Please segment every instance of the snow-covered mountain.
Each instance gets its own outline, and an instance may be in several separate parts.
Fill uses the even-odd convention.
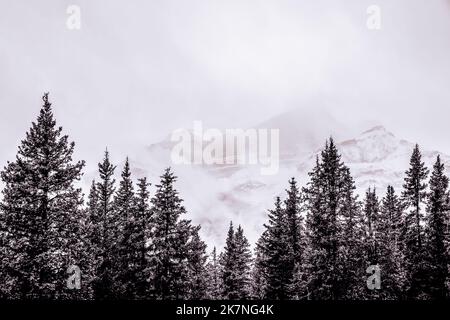
[[[226,232],[230,219],[236,224],[242,224],[250,240],[253,244],[261,233],[268,209],[271,208],[275,197],[279,195],[283,197],[290,178],[294,176],[302,187],[308,180],[307,174],[312,168],[316,157],[327,138],[332,134],[342,155],[342,159],[350,168],[356,183],[358,193],[362,195],[368,187],[376,187],[381,198],[388,184],[391,184],[400,191],[405,171],[408,167],[414,143],[399,138],[382,126],[376,126],[351,139],[339,139],[346,136],[346,127],[337,124],[331,117],[321,117],[321,127],[316,125],[317,115],[294,112],[281,115],[258,126],[260,128],[280,128],[280,166],[278,174],[263,176],[257,165],[173,165],[170,156],[174,143],[168,138],[163,141],[149,146],[130,158],[135,177],[147,176],[153,184],[157,183],[165,167],[171,166],[178,177],[177,188],[185,201],[185,205],[193,222],[202,224],[202,232],[209,245],[223,246]],[[444,163],[450,170],[450,156],[431,150],[421,145],[423,159],[430,168],[439,153]]]
[[[355,180],[358,192],[361,194],[369,187],[376,187],[382,195],[386,188],[390,184],[400,190],[403,184],[404,172],[408,169],[410,156],[415,143],[402,139],[397,138],[394,134],[382,126],[376,126],[362,133],[355,138],[338,142],[337,146],[342,156],[342,159],[351,170],[352,175]],[[434,150],[429,150],[425,147],[421,146],[422,159],[430,169],[435,161],[438,154],[441,155],[441,159],[448,169],[450,169],[450,156]],[[315,157],[320,151],[318,149],[314,154],[309,157],[306,162],[300,163],[298,168],[301,172],[308,166],[308,162],[314,161]]]

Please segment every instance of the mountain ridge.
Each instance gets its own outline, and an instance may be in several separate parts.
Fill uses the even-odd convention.
[[[199,165],[172,165],[174,172],[179,178],[176,185],[193,222],[202,225],[202,233],[209,245],[222,246],[226,229],[230,220],[246,226],[250,242],[254,242],[261,233],[268,209],[272,208],[273,200],[277,195],[284,198],[288,180],[294,176],[302,187],[308,182],[308,173],[314,165],[315,159],[322,147],[318,141],[324,143],[329,135],[324,133],[327,129],[314,129],[322,137],[315,137],[314,143],[299,150],[299,144],[293,144],[291,150],[287,150],[289,154],[289,160],[281,159],[278,174],[271,176],[261,176],[258,166],[250,165],[217,166]],[[377,188],[381,199],[388,184],[393,185],[396,190],[401,191],[404,173],[408,168],[410,155],[415,144],[404,139],[400,139],[380,124],[366,130],[351,139],[335,140],[343,161],[350,169],[361,199],[368,187]],[[159,182],[159,176],[171,163],[170,153],[175,143],[167,139],[143,149],[141,153],[129,159],[135,178],[147,176],[153,185],[151,191],[154,192],[154,185]],[[421,148],[424,162],[430,169],[439,153],[448,171],[450,167],[450,156],[437,151]],[[345,136],[345,129],[339,136]],[[296,124],[296,120],[289,123]]]

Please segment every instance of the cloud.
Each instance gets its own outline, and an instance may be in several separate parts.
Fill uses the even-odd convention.
[[[77,153],[93,167],[107,144],[120,160],[126,154],[160,139],[176,128],[190,124],[195,119],[203,120],[208,126],[231,127],[252,126],[288,109],[313,107],[315,96],[327,101],[327,110],[341,121],[352,124],[374,121],[396,128],[400,135],[412,137],[439,149],[450,148],[442,137],[449,134],[443,119],[448,118],[450,71],[450,25],[448,1],[378,1],[382,14],[382,30],[373,32],[366,28],[366,8],[373,3],[355,0],[343,2],[320,0],[308,3],[290,0],[274,1],[209,1],[204,0],[182,1],[78,1],[81,9],[82,27],[81,31],[69,31],[65,25],[69,2],[50,0],[38,4],[3,0],[0,12],[0,146],[4,151],[0,159],[3,163],[12,156],[19,141],[39,110],[41,94],[49,90],[59,122],[77,143]]]

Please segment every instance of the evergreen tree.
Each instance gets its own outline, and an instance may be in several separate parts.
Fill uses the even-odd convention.
[[[311,179],[304,191],[307,210],[307,222],[309,230],[309,245],[311,246],[308,258],[308,277],[308,291],[311,299],[338,299],[339,283],[339,275],[343,273],[338,264],[338,255],[340,227],[337,215],[340,177],[343,165],[341,164],[339,155],[332,139],[326,144],[324,149],[321,154],[321,163],[317,158],[316,166],[310,174]]]
[[[93,227],[90,232],[89,238],[96,256],[94,270],[95,274],[94,289],[94,297],[97,299],[110,299],[114,298],[114,272],[113,268],[114,256],[113,254],[116,249],[116,238],[117,234],[116,230],[117,224],[114,212],[113,197],[115,190],[114,185],[116,181],[113,177],[116,166],[112,165],[109,159],[109,153],[106,149],[103,161],[98,165],[100,180],[96,186],[96,206],[90,208],[91,215],[90,220]]]
[[[223,290],[222,294],[223,298],[232,300],[249,299],[251,292],[251,264],[252,262],[249,242],[244,235],[243,230],[241,226],[239,226],[235,233],[232,222],[230,225],[226,241],[226,245],[220,260],[222,271]]]
[[[410,160],[410,167],[406,173],[405,181],[403,186],[402,199],[406,208],[406,215],[404,221],[404,248],[405,262],[407,274],[408,288],[408,296],[412,298],[423,298],[426,290],[425,287],[426,279],[424,261],[424,251],[423,242],[424,232],[423,228],[424,218],[423,212],[420,207],[426,201],[426,191],[427,185],[425,181],[429,173],[421,157],[419,146],[416,144]]]
[[[265,299],[266,295],[267,287],[267,277],[265,273],[265,267],[264,263],[268,260],[264,253],[264,248],[263,243],[266,236],[266,231],[264,231],[262,235],[256,243],[255,256],[254,262],[252,268],[252,283],[251,294],[252,298],[257,300],[261,300]]]
[[[222,283],[220,266],[219,261],[217,254],[216,247],[212,250],[211,256],[206,266],[206,270],[207,276],[206,274],[207,284],[207,298],[211,300],[217,300],[221,299]]]
[[[265,228],[264,236],[259,243],[259,248],[265,258],[260,264],[263,268],[267,283],[265,290],[265,298],[273,300],[285,300],[290,298],[291,294],[290,289],[292,284],[294,267],[295,262],[293,258],[295,257],[292,239],[291,229],[292,225],[290,220],[294,217],[287,217],[287,211],[282,208],[282,202],[277,196],[274,209],[269,211],[269,221]]]
[[[379,257],[376,238],[377,238],[377,227],[379,212],[379,203],[378,198],[376,194],[376,189],[369,188],[366,192],[366,195],[364,203],[364,211],[366,226],[366,234],[365,238],[367,251],[368,263],[370,265],[374,265],[378,264],[378,259]]]
[[[196,300],[203,299],[207,297],[207,276],[206,263],[207,259],[206,250],[206,245],[201,239],[198,232],[200,230],[200,226],[192,228],[191,235],[191,239],[189,243],[189,255],[190,287],[189,298]]]
[[[149,271],[152,277],[151,282],[154,293],[155,299],[175,299],[186,298],[189,290],[189,267],[188,263],[189,253],[189,241],[191,234],[190,220],[180,220],[181,216],[187,212],[182,205],[182,201],[174,187],[176,178],[169,167],[161,177],[161,181],[157,188],[155,196],[150,200],[153,205],[152,211],[153,221],[151,233],[151,242],[149,248]]]
[[[136,281],[134,294],[137,299],[146,299],[148,295],[149,287],[148,289],[149,284],[148,263],[147,255],[148,249],[147,243],[150,238],[150,231],[153,225],[153,221],[149,204],[150,194],[148,190],[150,183],[147,182],[147,178],[138,179],[136,201],[136,215],[133,223],[135,230],[132,241],[135,252],[135,260],[134,265]]]
[[[177,249],[171,251],[175,254],[171,257],[171,263],[172,267],[171,272],[171,277],[173,281],[169,283],[169,292],[173,292],[172,298],[177,299],[189,299],[192,285],[190,276],[192,275],[191,268],[191,260],[190,241],[192,238],[194,228],[191,224],[191,220],[181,219],[176,226],[173,241],[173,248]]]
[[[444,171],[444,165],[441,161],[439,154],[433,167],[433,171],[430,180],[430,191],[427,200],[427,225],[426,230],[427,240],[426,250],[428,263],[427,267],[429,276],[427,282],[428,289],[432,298],[437,299],[442,299],[448,296],[448,289],[446,286],[446,281],[449,275],[448,264],[449,263],[446,246],[447,228],[449,209],[449,197],[448,190],[449,180]]]
[[[308,259],[302,259],[302,261],[294,266],[292,282],[290,290],[291,292],[291,299],[296,300],[302,300],[309,299],[310,295],[309,296],[308,285],[309,277],[308,271],[312,268],[307,264]],[[309,256],[309,249],[306,245],[303,250],[303,255],[305,258]]]
[[[382,275],[382,289],[380,293],[381,298],[390,300],[395,299],[403,299],[403,292],[405,279],[404,266],[404,258],[402,252],[401,234],[402,232],[402,205],[392,186],[388,186],[386,194],[382,201],[376,229],[377,233],[377,239],[379,246],[379,262]]]
[[[86,223],[85,236],[87,245],[86,254],[89,258],[88,271],[87,276],[84,281],[88,282],[93,291],[93,298],[100,298],[96,295],[97,275],[98,262],[100,261],[103,251],[101,250],[102,236],[102,226],[103,222],[99,214],[99,199],[98,195],[97,184],[95,180],[93,180],[89,191],[86,212]]]
[[[118,242],[115,254],[115,276],[116,296],[120,298],[133,299],[139,298],[142,293],[137,291],[143,287],[145,282],[144,273],[146,266],[143,262],[142,254],[145,249],[145,245],[144,230],[145,226],[138,211],[137,204],[137,199],[135,196],[133,183],[131,177],[131,172],[128,158],[127,157],[121,176],[120,184],[114,199],[114,207],[117,223],[116,229]]]
[[[233,299],[249,299],[251,291],[251,270],[252,258],[250,249],[250,245],[247,239],[244,234],[243,228],[239,225],[234,238],[235,242],[235,266],[237,289],[237,296]]]
[[[360,203],[354,193],[355,187],[354,181],[347,166],[342,168],[342,173],[341,196],[339,214],[342,224],[342,232],[339,251],[340,263],[343,265],[342,270],[341,297],[344,299],[356,300],[365,298],[366,283],[367,276],[365,273],[367,266],[367,255],[363,253],[365,248],[364,237],[364,217]]]
[[[327,222],[321,212],[324,204],[324,198],[320,196],[322,188],[320,179],[321,171],[321,163],[317,155],[315,165],[311,172],[308,173],[310,180],[305,188],[303,188],[303,193],[305,197],[305,205],[307,212],[306,226],[307,232],[307,245],[305,253],[305,259],[303,263],[305,270],[306,279],[299,285],[305,287],[307,293],[306,297],[308,300],[317,299],[322,296],[329,296],[327,290],[320,289],[325,286],[325,274],[322,274],[322,270],[327,270],[324,261],[328,255],[326,251],[321,248],[322,244],[320,240],[322,235],[327,229],[322,226]],[[303,277],[296,275],[297,283]]]
[[[116,227],[116,231],[118,235],[124,232],[125,222],[133,218],[133,212],[136,208],[134,189],[133,183],[131,177],[131,171],[128,158],[126,159],[123,170],[121,174],[121,180],[119,183],[119,187],[117,191],[114,196],[113,205],[116,217],[115,221]]]
[[[289,262],[293,269],[295,265],[301,262],[302,236],[302,222],[301,209],[300,207],[301,203],[300,192],[296,181],[293,177],[289,182],[290,188],[286,190],[287,194],[287,198],[284,203],[285,203],[285,209],[287,225],[288,229],[287,228],[288,238],[289,236],[288,243],[292,250],[292,254],[293,258],[291,262]]]
[[[66,284],[67,276],[66,271],[71,265],[80,264],[80,258],[83,254],[83,241],[80,237],[82,230],[83,211],[79,209],[82,203],[81,190],[74,187],[81,176],[81,171],[84,165],[83,161],[74,163],[72,159],[75,144],[68,141],[68,136],[62,134],[62,127],[57,127],[47,93],[43,97],[44,103],[36,122],[32,123],[31,127],[18,149],[16,160],[8,163],[0,175],[5,185],[1,205],[2,216],[1,228],[2,243],[1,258],[2,279],[9,298],[30,299],[52,299],[79,298],[78,294],[69,290]]]
[[[305,205],[307,213],[307,242],[309,247],[305,256],[304,267],[308,278],[305,282],[307,287],[305,288],[308,299],[331,300],[345,298],[348,289],[358,284],[350,283],[348,275],[351,269],[356,275],[358,265],[351,266],[349,253],[350,243],[357,240],[357,232],[351,231],[357,227],[357,208],[356,199],[353,194],[354,184],[348,169],[343,163],[332,138],[330,139],[321,153],[321,159],[316,158],[316,166],[310,173],[310,181],[303,191],[305,199]],[[344,230],[352,235],[351,239],[345,234]]]
[[[222,272],[222,279],[223,287],[222,296],[226,299],[235,299],[237,295],[237,290],[238,290],[236,282],[237,274],[236,276],[235,266],[236,262],[235,257],[235,233],[232,221],[230,224],[223,253],[221,254],[220,261]]]

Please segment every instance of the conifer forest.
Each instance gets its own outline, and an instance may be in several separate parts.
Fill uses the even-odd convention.
[[[354,318],[385,320],[398,306],[402,320],[409,313],[422,320],[432,319],[432,312],[449,313],[450,289],[450,0],[342,0],[85,0],[63,1],[0,0],[0,319],[31,312],[33,318],[57,316],[59,320],[90,317],[136,319],[304,320]]]
[[[410,162],[404,164],[403,186],[399,190],[389,185],[386,190],[369,188],[361,199],[355,191],[355,181],[350,170],[342,160],[339,149],[332,137],[326,140],[309,173],[307,182],[294,177],[286,182],[284,197],[274,196],[272,208],[267,208],[264,230],[255,244],[250,243],[246,235],[246,226],[230,221],[224,247],[209,248],[200,235],[201,225],[193,224],[183,204],[183,195],[177,191],[177,176],[169,164],[157,182],[133,177],[128,159],[122,168],[111,162],[108,149],[99,159],[97,176],[92,182],[89,193],[84,195],[79,185],[86,162],[72,158],[76,146],[54,117],[49,94],[44,94],[40,111],[18,147],[16,157],[5,164],[1,171],[0,234],[0,298],[15,300],[327,300],[441,300],[450,298],[450,206],[449,177],[438,154],[432,167],[426,168],[418,144],[411,151]],[[149,192],[150,183],[157,188],[155,192]],[[81,276],[73,281],[74,274]]]

